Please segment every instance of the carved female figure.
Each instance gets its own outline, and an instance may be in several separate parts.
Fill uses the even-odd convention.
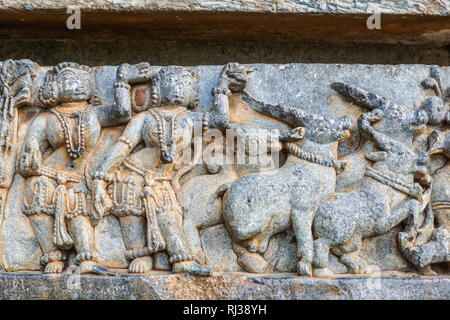
[[[77,254],[75,259],[80,273],[93,272],[102,273],[107,271],[96,263],[96,254],[94,246],[92,221],[100,219],[91,209],[90,198],[86,177],[87,163],[97,144],[102,127],[117,125],[128,121],[131,115],[130,96],[130,83],[146,80],[149,66],[145,63],[133,66],[125,64],[119,67],[115,87],[115,103],[110,106],[93,105],[95,83],[93,71],[89,67],[65,61],[47,72],[44,82],[39,91],[39,99],[49,110],[38,115],[33,121],[28,131],[24,144],[24,149],[20,159],[20,173],[28,178],[25,189],[23,213],[29,217],[36,237],[43,252],[41,260],[45,273],[59,273],[63,271],[64,249],[74,248]]]

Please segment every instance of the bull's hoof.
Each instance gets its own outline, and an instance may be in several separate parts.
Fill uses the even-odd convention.
[[[243,253],[238,259],[238,264],[247,271],[253,273],[266,273],[270,271],[270,266],[266,260],[259,254],[255,253]]]
[[[330,270],[326,268],[317,268],[319,269],[315,269],[314,273],[315,277],[323,278],[334,277],[334,273]]]
[[[310,263],[306,263],[301,261],[299,261],[297,265],[297,271],[300,276],[305,276],[310,277],[313,275],[312,271],[312,267]]]

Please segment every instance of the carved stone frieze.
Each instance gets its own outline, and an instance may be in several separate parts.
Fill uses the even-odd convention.
[[[337,65],[299,64],[277,65],[228,63],[224,66],[158,67],[145,62],[133,65],[89,67],[70,61],[46,68],[28,60],[6,60],[0,63],[0,261],[5,272],[26,270],[47,273],[93,273],[103,275],[122,273],[149,273],[154,269],[209,277],[215,272],[277,273],[286,272],[309,277],[336,277],[340,274],[366,274],[395,271],[406,274],[448,275],[450,194],[449,179],[450,67],[418,65]]]

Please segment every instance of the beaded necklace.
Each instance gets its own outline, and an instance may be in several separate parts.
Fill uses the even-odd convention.
[[[90,110],[90,107],[86,107],[86,108],[82,110],[69,113],[64,113],[60,112],[53,108],[49,111],[54,114],[60,123],[63,130],[66,146],[67,151],[71,159],[74,160],[80,157],[83,153],[85,149],[86,140],[85,131],[85,124],[87,121],[87,115]],[[78,140],[76,144],[75,144],[70,124],[69,123],[68,118],[77,118],[77,132]]]
[[[154,117],[157,125],[157,130],[158,146],[160,150],[160,156],[162,161],[166,163],[170,163],[174,161],[176,150],[176,143],[174,133],[178,128],[175,128],[178,124],[177,118],[187,113],[189,111],[184,108],[172,114],[163,114],[153,109],[149,109],[150,114]],[[166,121],[171,123],[170,124],[171,129],[170,134],[170,141],[167,141],[167,126]],[[170,152],[168,149],[168,145],[170,145]]]

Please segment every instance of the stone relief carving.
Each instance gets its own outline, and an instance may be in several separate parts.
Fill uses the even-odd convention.
[[[207,276],[216,271],[243,271],[255,273],[294,272],[302,276],[330,277],[340,273],[370,273],[374,270],[398,270],[428,274],[447,274],[449,259],[449,121],[449,69],[441,67],[416,66],[417,71],[386,69],[367,66],[358,67],[332,66],[324,79],[311,79],[313,66],[303,65],[270,66],[229,63],[222,67],[154,67],[147,63],[93,68],[68,61],[53,67],[41,67],[29,60],[6,60],[0,64],[1,114],[0,148],[1,260],[4,271],[28,270],[49,273],[91,273],[113,275],[121,272],[140,273],[161,270]],[[371,79],[359,79],[365,67],[372,77],[387,77],[398,84],[396,88],[388,88]],[[379,258],[373,249],[379,241],[388,253]]]

